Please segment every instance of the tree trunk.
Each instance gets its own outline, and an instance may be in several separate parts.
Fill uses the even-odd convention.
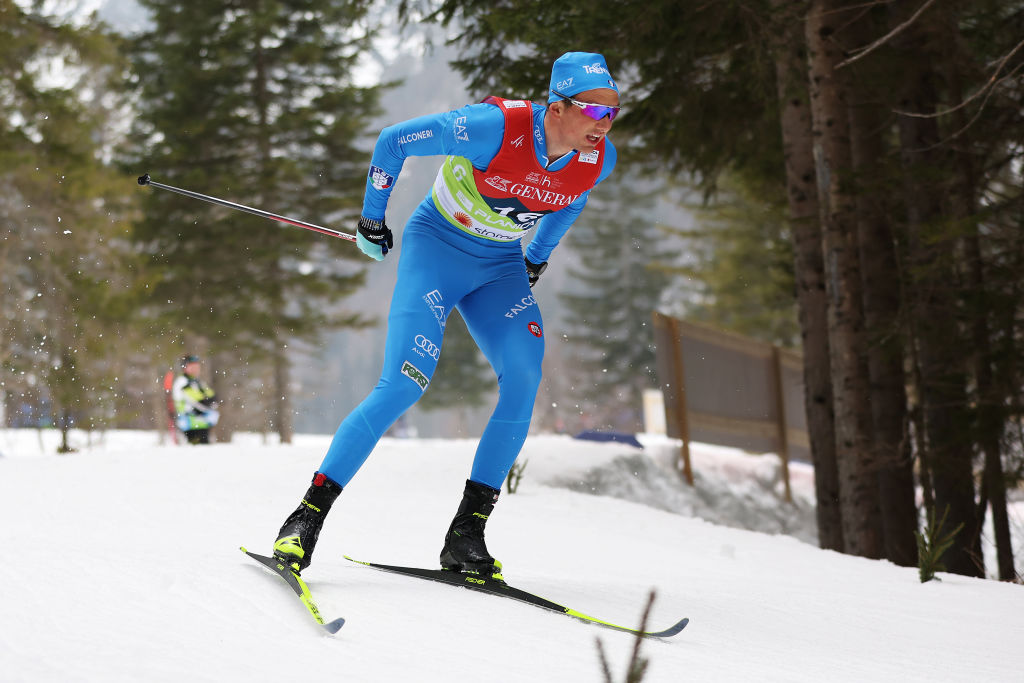
[[[904,353],[900,317],[902,289],[891,220],[892,211],[891,188],[886,179],[892,176],[887,160],[891,158],[884,137],[887,130],[885,112],[874,89],[860,87],[850,92],[851,156],[858,185],[855,192],[865,332],[874,451],[873,459],[877,467],[884,556],[899,566],[917,566],[916,530],[917,522],[912,450],[909,436],[904,368]],[[881,74],[876,71],[880,60],[869,58],[847,68],[861,82],[879,83]],[[867,13],[854,25],[858,44],[869,44],[874,36],[884,34],[876,26],[873,13]]]
[[[974,382],[977,391],[976,410],[976,441],[984,454],[983,489],[982,493],[990,505],[996,545],[999,579],[1011,580],[1016,577],[1007,508],[1006,487],[1002,465],[1001,439],[1007,417],[1004,401],[995,383],[992,367],[994,352],[992,348],[989,320],[991,305],[986,288],[981,240],[976,226],[964,240],[964,250],[967,263],[968,290],[972,293],[971,345]],[[970,205],[973,204],[972,160],[963,154],[957,164],[962,179],[960,190],[951,193],[958,205],[954,210],[957,216],[965,217],[973,213]],[[976,512],[978,531],[983,526],[984,512],[984,508]],[[974,550],[980,554],[980,547]]]
[[[272,157],[271,133],[269,123],[269,106],[268,79],[266,59],[261,37],[254,42],[254,63],[256,75],[253,81],[253,97],[257,114],[257,144],[259,152],[261,178],[264,187],[274,187],[274,161]],[[287,333],[279,327],[274,332],[272,357],[274,394],[271,404],[273,421],[282,444],[291,443],[293,438],[293,420],[290,387],[290,368],[286,350]],[[268,264],[268,280],[279,285],[279,294],[287,277],[278,261]],[[274,205],[273,198],[264,195],[260,198],[263,204]]]
[[[232,441],[234,432],[239,426],[239,411],[235,408],[232,399],[232,388],[237,386],[237,381],[230,382],[227,370],[235,360],[231,353],[219,352],[212,355],[209,363],[204,365],[204,375],[206,383],[214,390],[218,405],[220,418],[216,427],[211,430],[211,439],[218,443],[228,443]],[[204,348],[208,345],[204,342],[201,346],[194,348]]]
[[[290,387],[290,368],[286,350],[280,347],[275,350],[273,359],[274,367],[274,380],[275,394],[273,404],[275,408],[275,422],[281,444],[288,444],[292,442],[294,433],[291,394]]]
[[[839,0],[812,0],[805,30],[809,52],[811,96],[817,181],[823,237],[823,261],[825,266],[831,368],[844,547],[846,553],[873,558],[882,557],[882,546],[877,471],[872,460],[871,417],[868,401],[867,363],[863,351],[863,317],[854,201],[850,193],[852,168],[847,104],[849,87],[842,73],[836,72],[835,66],[845,55],[836,41],[836,30],[850,19],[850,13],[842,11]]]
[[[1018,444],[1024,445],[1024,429],[1022,429],[1021,416],[1024,411],[1021,400],[1021,386],[1019,364],[1020,353],[1018,348],[1020,335],[1019,320],[1016,305],[999,307],[994,324],[998,331],[994,335],[998,342],[993,355],[1001,360],[994,364],[997,394],[1005,398],[1005,409],[1002,428],[1009,432],[1015,426]],[[1000,579],[1011,579],[1016,577],[1009,529],[1001,530],[998,526],[994,526]],[[1008,251],[1009,257],[1007,265],[1011,272],[1024,273],[1024,240],[1019,236],[1024,235],[1024,216],[1019,221],[1014,245]],[[1010,303],[1021,301],[1021,283],[1019,279],[1010,284],[1004,295]],[[995,468],[986,471],[986,483],[995,472]],[[1005,489],[1007,482],[1001,475],[998,485]],[[994,525],[1003,525],[995,517],[996,513],[994,508]]]
[[[773,6],[778,13],[776,25],[775,61],[790,222],[794,245],[794,270],[803,352],[804,403],[815,477],[819,546],[842,552],[843,542],[836,457],[832,391],[830,374],[826,292],[822,256],[822,240],[815,172],[812,131],[807,77],[806,44],[802,22],[808,7],[808,0],[773,0]]]
[[[976,440],[984,455],[984,465],[981,497],[986,498],[991,511],[997,558],[998,573],[1000,580],[1014,580],[1016,576],[1007,507],[1006,486],[1002,464],[1002,436],[1009,417],[1004,396],[994,377],[995,353],[990,323],[995,313],[985,273],[985,262],[978,225],[973,221],[973,226],[965,236],[963,244],[968,288],[971,293],[973,369],[977,398]],[[956,129],[963,131],[954,164],[956,171],[950,193],[953,203],[953,218],[967,221],[977,213],[977,197],[979,189],[979,174],[975,155],[964,150],[971,149],[972,130],[962,107],[951,114]],[[954,101],[963,101],[965,97],[958,70],[945,59],[943,63]],[[977,513],[979,530],[983,525],[985,511],[983,506]],[[955,22],[947,21],[946,31],[956,31]]]
[[[972,466],[971,422],[968,409],[964,352],[967,346],[958,326],[954,240],[941,233],[943,187],[927,180],[951,162],[936,150],[940,137],[936,119],[917,116],[898,116],[908,228],[912,330],[915,337],[920,376],[919,391],[934,491],[936,520],[948,512],[946,532],[963,523],[963,530],[957,534],[942,561],[950,572],[974,576],[983,575],[974,535],[977,527]],[[893,66],[901,74],[898,110],[926,114],[936,111],[937,99],[933,64],[938,62],[938,51],[929,53],[924,31],[917,24],[902,32],[894,42],[904,58]],[[906,19],[894,11],[891,21],[894,26]]]

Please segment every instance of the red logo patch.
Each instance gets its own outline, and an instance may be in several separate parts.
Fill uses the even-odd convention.
[[[528,325],[530,332],[535,336],[539,338],[542,337],[542,333],[541,326],[537,323],[531,321]]]
[[[472,227],[472,219],[466,214],[462,212],[455,212],[454,217],[459,223],[467,227]]]

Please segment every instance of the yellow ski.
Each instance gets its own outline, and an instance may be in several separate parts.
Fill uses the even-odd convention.
[[[245,547],[239,548],[247,555],[259,563],[284,579],[313,617],[328,633],[335,634],[345,623],[344,618],[338,618],[328,622],[322,617],[305,582],[294,569],[275,558],[257,554],[249,551]]]

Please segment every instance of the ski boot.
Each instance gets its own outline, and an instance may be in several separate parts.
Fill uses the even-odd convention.
[[[445,538],[445,543],[440,556],[441,565],[445,569],[463,573],[483,575],[501,580],[501,564],[490,555],[485,544],[484,531],[487,520],[498,498],[500,490],[467,479],[461,503]]]
[[[311,485],[298,507],[288,517],[281,528],[273,548],[273,555],[299,573],[310,564],[317,539],[324,520],[335,500],[342,491],[342,487],[318,471],[314,477]]]

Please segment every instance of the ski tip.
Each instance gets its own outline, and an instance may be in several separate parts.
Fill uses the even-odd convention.
[[[322,624],[322,626],[328,633],[333,634],[337,633],[345,623],[345,618],[338,618],[332,621]]]
[[[673,626],[665,630],[657,632],[650,632],[643,634],[649,637],[662,638],[670,637],[678,634],[689,624],[689,618],[684,618]]]
[[[366,562],[354,559],[353,557],[347,555],[343,555],[344,558],[355,563],[356,563],[367,566],[371,566],[371,562]]]

